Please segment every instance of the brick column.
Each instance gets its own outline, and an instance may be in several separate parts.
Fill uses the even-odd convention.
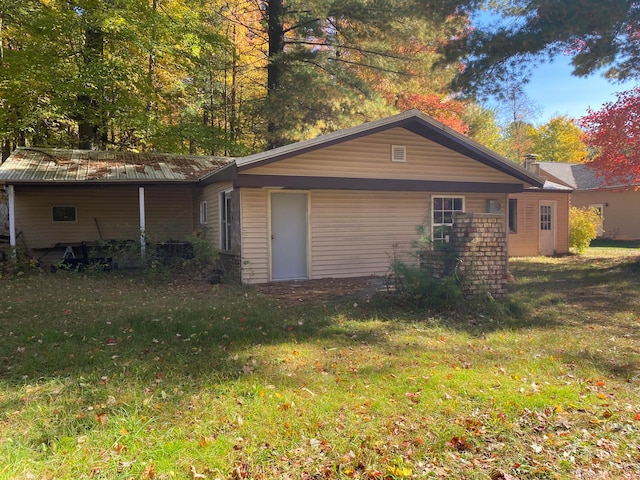
[[[507,237],[504,214],[474,213],[456,213],[450,238],[451,248],[456,253],[458,260],[457,266],[463,280],[463,291],[466,296],[481,296],[488,293],[495,297],[504,297],[507,292],[508,262]]]

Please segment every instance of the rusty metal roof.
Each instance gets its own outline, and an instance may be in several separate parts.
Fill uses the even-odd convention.
[[[147,182],[193,182],[233,162],[231,158],[224,157],[107,151],[70,150],[21,147],[17,149],[0,167],[0,182],[11,183],[47,183],[106,182],[110,183]]]

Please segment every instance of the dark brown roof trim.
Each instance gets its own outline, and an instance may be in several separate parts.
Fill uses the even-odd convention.
[[[239,174],[234,184],[234,188],[262,188],[269,187],[278,188],[310,190],[314,189],[333,190],[400,191],[453,192],[486,193],[518,193],[523,191],[523,184],[436,181],[424,180],[387,179],[373,179],[334,177],[297,176],[275,175],[263,175]]]
[[[202,185],[209,185],[214,183],[225,182],[234,182],[237,176],[237,167],[235,161],[214,172],[212,172],[204,176],[199,179],[199,183]]]

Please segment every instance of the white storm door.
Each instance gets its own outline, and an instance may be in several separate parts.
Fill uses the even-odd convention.
[[[308,271],[307,206],[307,193],[291,193],[271,192],[271,229],[270,233],[271,243],[271,280],[283,280],[304,279],[308,278]]]
[[[539,206],[539,255],[549,256],[554,255],[556,251],[556,201],[540,201]]]
[[[602,238],[604,234],[603,221],[604,223],[604,213],[603,204],[591,204],[588,208],[594,209],[597,213],[599,217],[599,223],[597,227],[597,231],[596,233],[598,238]]]

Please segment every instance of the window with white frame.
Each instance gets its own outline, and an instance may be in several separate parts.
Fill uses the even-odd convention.
[[[203,200],[200,204],[200,224],[204,225],[207,224],[207,202]]]
[[[52,207],[52,222],[77,222],[76,210],[76,206],[62,205],[56,205]]]
[[[448,242],[454,220],[454,214],[457,212],[464,212],[464,197],[452,196],[432,196],[432,240],[440,242]]]
[[[232,229],[231,216],[231,191],[225,191],[220,194],[220,240],[221,238],[220,246],[221,250],[231,250],[231,233]]]

